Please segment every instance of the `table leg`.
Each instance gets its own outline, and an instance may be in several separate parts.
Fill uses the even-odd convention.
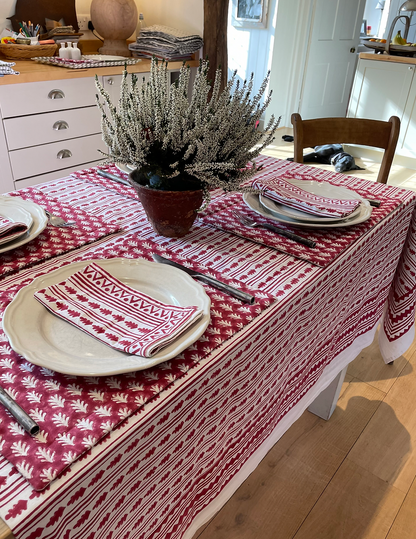
[[[347,369],[346,366],[335,378],[326,389],[321,392],[308,408],[308,411],[326,420],[330,418],[336,406]]]

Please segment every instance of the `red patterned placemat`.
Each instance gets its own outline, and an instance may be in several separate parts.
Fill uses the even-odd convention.
[[[338,257],[341,253],[399,206],[402,201],[383,198],[380,208],[373,208],[370,219],[363,223],[348,227],[330,228],[325,229],[292,227],[285,224],[266,218],[250,209],[244,202],[241,194],[233,194],[217,198],[211,203],[208,209],[201,217],[203,222],[229,232],[275,249],[322,267],[326,266]],[[242,214],[254,219],[260,223],[267,223],[279,226],[298,235],[316,242],[316,248],[311,248],[295,242],[276,233],[259,227],[253,228],[243,226],[233,214],[231,210],[236,210]]]
[[[241,283],[237,283],[241,289],[256,295],[256,302],[252,307],[209,287],[204,287],[211,299],[211,322],[202,337],[174,359],[149,369],[116,376],[92,377],[81,377],[64,375],[31,364],[12,350],[4,334],[0,332],[0,350],[1,384],[12,396],[39,424],[41,431],[36,437],[30,438],[6,411],[0,409],[0,435],[2,442],[1,454],[11,462],[36,490],[42,490],[67,467],[129,416],[179,378],[209,353],[243,328],[273,302],[273,297],[260,291],[250,290]],[[0,311],[4,310],[21,287],[27,284],[27,278],[21,286],[14,286],[12,291],[0,293]],[[151,253],[158,250],[158,246],[147,240],[142,242],[141,248],[145,259],[152,260]],[[208,273],[235,287],[237,281],[228,279],[211,270]],[[116,256],[114,245],[108,252],[104,248],[99,255],[102,259]],[[163,254],[174,260],[178,256],[164,247]],[[192,266],[197,270],[203,270],[196,261]],[[123,243],[123,256],[129,255]],[[137,246],[130,248],[134,257]]]
[[[38,190],[30,188],[10,193],[10,195],[32,201],[54,214],[61,217],[67,221],[75,221],[76,225],[72,227],[59,228],[48,225],[43,232],[32,241],[0,255],[0,276],[6,275],[75,249],[81,246],[99,239],[120,230],[120,226],[116,224],[110,224],[100,217],[91,214],[81,209],[64,204]]]

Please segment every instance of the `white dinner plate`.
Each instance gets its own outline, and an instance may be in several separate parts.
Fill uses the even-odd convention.
[[[130,173],[137,168],[132,165],[116,163],[116,167],[121,171],[127,174],[131,174]]]
[[[291,179],[286,179],[286,181],[291,184],[315,195],[331,199],[358,200],[363,201],[364,199],[355,192],[343,187],[335,186],[324,182],[310,181]],[[259,197],[260,203],[271,213],[279,217],[283,216],[300,221],[323,223],[325,222],[332,223],[346,219],[346,217],[327,217],[310,214],[287,206],[282,203],[278,203],[260,194]],[[360,214],[360,207],[359,207],[347,217],[349,219]]]
[[[127,58],[122,56],[106,55],[83,55],[82,59],[83,59],[93,60],[103,62],[110,61],[108,62],[115,61],[119,61],[129,59]]]
[[[360,213],[352,218],[347,218],[341,221],[337,221],[336,223],[320,223],[305,221],[300,221],[284,216],[279,216],[271,214],[267,209],[263,207],[259,200],[259,195],[255,193],[244,193],[243,198],[244,202],[254,211],[259,214],[270,219],[285,223],[297,227],[320,228],[331,228],[351,226],[361,223],[369,219],[372,212],[372,208],[368,201],[364,200],[360,206]]]
[[[18,239],[29,230],[33,223],[33,219],[31,215],[28,211],[9,202],[2,199],[0,199],[0,216],[8,219],[14,223],[24,223],[28,229],[25,231],[23,231],[17,236],[13,239]],[[0,237],[0,246],[14,240],[12,240],[5,238],[1,239]],[[4,197],[9,199],[12,197]]]
[[[145,369],[175,357],[199,338],[204,332],[210,320],[210,300],[202,286],[181,270],[165,265],[138,259],[115,258],[107,260],[88,260],[65,266],[46,275],[37,278],[29,285],[21,289],[6,309],[3,320],[3,328],[13,349],[34,364],[65,374],[87,376],[113,375]],[[165,303],[182,306],[195,305],[203,311],[203,316],[174,341],[150,358],[120,352],[102,343],[65,321],[53,315],[39,302],[33,296],[36,291],[64,280],[74,273],[84,268],[91,262],[95,262],[125,284]]]
[[[20,208],[28,212],[32,219],[32,226],[27,232],[15,239],[0,246],[0,253],[6,252],[21,246],[35,239],[45,228],[47,226],[48,220],[44,210],[38,205],[33,202],[16,197],[12,197],[0,196],[0,203],[13,208]]]

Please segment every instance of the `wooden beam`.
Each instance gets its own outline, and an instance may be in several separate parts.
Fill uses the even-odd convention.
[[[228,76],[227,41],[227,34],[228,12],[229,0],[204,0],[204,56],[209,58],[210,66],[210,78],[214,81],[215,71],[219,65],[222,69],[222,88],[226,84]]]

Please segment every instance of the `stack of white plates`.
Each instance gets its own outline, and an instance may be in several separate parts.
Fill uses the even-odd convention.
[[[286,181],[293,185],[318,196],[334,199],[355,200],[360,200],[360,204],[356,210],[347,217],[342,218],[317,216],[275,202],[263,195],[252,193],[245,193],[243,197],[244,201],[252,210],[261,215],[268,218],[291,225],[299,227],[318,228],[330,228],[350,226],[361,223],[369,219],[372,212],[372,208],[369,202],[353,191],[343,187],[334,186],[324,182],[310,181],[291,179]]]
[[[0,253],[6,252],[21,246],[35,239],[46,227],[48,220],[44,210],[38,205],[30,201],[27,201],[17,197],[0,196],[0,216],[7,218],[14,222],[22,222],[26,224],[28,230],[12,240],[0,244]]]

